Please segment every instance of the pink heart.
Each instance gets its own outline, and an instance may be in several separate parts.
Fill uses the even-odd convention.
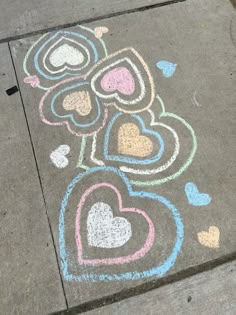
[[[155,229],[153,223],[146,213],[145,211],[134,208],[122,208],[122,199],[121,195],[119,191],[116,187],[109,183],[100,183],[92,186],[84,192],[78,205],[76,217],[75,232],[76,236],[76,240],[78,252],[78,260],[79,264],[90,265],[102,265],[121,264],[128,263],[132,261],[137,260],[143,257],[151,248],[154,242],[155,233]],[[127,256],[122,256],[113,258],[95,259],[83,259],[83,247],[80,232],[80,222],[81,212],[86,202],[86,200],[90,194],[100,187],[106,187],[112,189],[116,194],[118,199],[119,209],[120,212],[128,212],[135,213],[144,217],[147,222],[149,227],[149,231],[146,239],[144,244],[141,249],[140,249],[134,253]]]
[[[125,67],[117,67],[107,72],[103,77],[101,81],[101,86],[104,91],[109,92],[118,91],[123,94],[126,95],[131,95],[134,93],[135,89],[135,82],[133,77],[130,71]]]
[[[31,87],[35,88],[36,87],[40,84],[40,82],[37,76],[35,75],[31,76],[29,76],[24,78],[24,82],[31,85]]]

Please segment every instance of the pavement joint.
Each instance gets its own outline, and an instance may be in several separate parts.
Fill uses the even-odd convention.
[[[215,269],[215,268],[225,264],[236,260],[236,251],[234,252],[211,261],[209,261],[199,265],[190,267],[175,274],[169,275],[163,278],[150,281],[132,288],[127,289],[103,298],[84,303],[66,310],[52,313],[47,315],[76,315],[100,308],[104,306],[118,302],[135,296],[140,295],[161,287],[180,281],[184,280],[200,273],[206,272]]]
[[[93,18],[86,19],[74,22],[56,26],[54,27],[41,29],[37,31],[25,33],[20,35],[7,37],[0,40],[0,44],[29,37],[42,34],[48,32],[50,32],[75,26],[89,23],[106,19],[109,19],[115,17],[132,13],[145,11],[154,9],[160,7],[162,7],[179,3],[187,1],[188,0],[167,0],[166,2],[160,3],[155,4],[138,8],[131,9],[104,15]]]
[[[50,220],[48,213],[47,206],[46,202],[43,188],[42,181],[37,160],[33,142],[31,133],[25,108],[23,99],[21,91],[17,74],[15,65],[12,54],[11,48],[8,42],[8,47],[12,63],[17,84],[19,91],[21,101],[25,118],[26,123],[29,136],[34,159],[37,172],[40,186],[43,199],[46,212],[47,219],[49,227],[53,245],[54,250],[56,257],[58,271],[60,275],[60,280],[66,305],[66,306],[68,310],[68,304],[67,297],[66,297],[64,285],[60,268],[60,265],[58,256],[56,248],[55,241]]]

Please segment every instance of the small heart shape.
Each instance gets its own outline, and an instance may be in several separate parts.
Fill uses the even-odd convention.
[[[208,194],[199,192],[197,187],[194,183],[190,182],[187,182],[185,186],[185,191],[189,204],[195,206],[204,206],[208,205],[211,201],[211,197]]]
[[[101,37],[102,39],[103,34],[107,33],[109,30],[107,27],[103,27],[103,26],[101,27],[97,27],[94,29],[95,35],[95,37],[100,39]]]
[[[87,219],[88,245],[101,248],[117,248],[122,246],[128,242],[132,235],[131,225],[127,219],[120,217],[113,217],[113,212],[111,208],[108,204],[101,202],[96,202],[91,208],[88,215]]]
[[[172,76],[176,70],[177,64],[172,63],[167,61],[161,60],[163,61],[160,61],[156,63],[156,67],[162,71],[164,77],[168,78]]]
[[[65,168],[68,164],[69,162],[66,156],[70,151],[70,147],[67,145],[60,145],[56,150],[52,151],[51,155],[50,153],[50,158],[53,164],[58,168]]]
[[[75,92],[71,93],[64,98],[63,103],[63,108],[66,110],[75,110],[78,114],[82,116],[86,116],[90,113],[92,108],[90,96],[88,91],[78,91],[80,92]]]
[[[50,63],[55,67],[60,67],[64,65],[64,64],[68,64],[72,66],[74,66],[82,64],[84,60],[84,55],[77,49],[67,44],[63,44],[54,50],[51,54],[49,58]]]
[[[130,71],[125,67],[117,67],[107,72],[103,77],[101,81],[101,88],[106,92],[112,92],[117,91],[125,95],[131,95],[134,93],[135,89],[135,82],[133,77]]]
[[[40,84],[40,82],[37,76],[35,75],[31,76],[29,76],[24,78],[24,82],[31,85],[31,87],[35,88],[36,87]]]
[[[122,154],[141,157],[145,157],[152,153],[153,147],[152,141],[147,137],[145,136],[140,135],[140,132],[139,127],[132,123],[126,123],[120,126],[118,133],[118,151],[121,155]]]
[[[198,240],[200,244],[206,247],[211,248],[219,248],[219,244],[220,232],[218,227],[214,226],[210,226],[208,232],[204,231],[198,233]]]

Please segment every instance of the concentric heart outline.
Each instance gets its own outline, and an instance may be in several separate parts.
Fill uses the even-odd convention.
[[[78,252],[78,260],[79,264],[84,265],[82,264],[89,265],[101,265],[122,264],[131,262],[141,258],[150,250],[153,244],[155,236],[155,229],[153,223],[146,213],[142,210],[135,208],[123,208],[122,203],[122,197],[119,190],[115,186],[108,183],[102,183],[96,184],[90,187],[82,196],[78,205],[76,219],[76,240]],[[149,232],[144,244],[138,251],[131,255],[117,257],[113,258],[99,259],[83,259],[83,246],[81,237],[80,232],[80,217],[82,209],[85,203],[88,196],[99,187],[104,187],[111,188],[116,194],[118,198],[118,201],[120,212],[129,213],[135,213],[143,216],[147,222],[149,226]]]
[[[160,146],[158,153],[154,156],[148,159],[138,159],[131,157],[127,157],[120,154],[110,154],[109,151],[110,135],[112,128],[116,121],[121,115],[122,117],[122,113],[116,113],[108,124],[105,135],[104,142],[104,156],[106,160],[114,161],[125,162],[129,164],[135,164],[146,165],[151,164],[157,161],[162,157],[164,150],[164,144],[163,140],[161,136],[158,132],[147,129],[141,117],[136,114],[131,115],[131,117],[134,117],[139,123],[141,127],[142,135],[151,135],[155,137],[159,142]]]
[[[64,277],[68,281],[78,281],[76,282],[89,281],[93,282],[102,281],[110,281],[114,280],[118,281],[123,280],[136,280],[155,276],[162,277],[174,264],[181,249],[184,237],[184,226],[178,210],[171,202],[162,196],[156,194],[143,191],[133,191],[132,187],[129,180],[125,174],[116,168],[112,167],[101,166],[99,167],[92,168],[83,173],[76,176],[68,186],[61,204],[59,219],[59,249],[61,261],[61,267]],[[141,272],[133,271],[117,274],[111,274],[87,273],[79,275],[71,274],[69,271],[69,264],[64,235],[65,227],[65,212],[68,202],[68,200],[73,190],[80,180],[89,175],[99,171],[112,172],[121,178],[126,187],[130,197],[145,198],[155,200],[161,203],[170,210],[176,226],[176,236],[175,243],[170,254],[162,264],[145,270]]]

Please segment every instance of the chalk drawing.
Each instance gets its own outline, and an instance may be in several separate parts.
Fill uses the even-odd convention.
[[[102,37],[110,30],[103,26],[92,29],[80,25],[73,31],[64,30],[43,35],[31,46],[24,59],[23,68],[26,75],[24,82],[45,91],[39,103],[39,112],[41,120],[49,126],[65,126],[70,133],[81,138],[77,167],[86,171],[74,178],[68,187],[62,200],[59,219],[59,245],[62,271],[66,281],[105,281],[136,280],[154,276],[161,277],[173,266],[181,249],[184,236],[184,228],[179,212],[171,202],[162,196],[145,191],[136,191],[137,187],[145,187],[159,185],[177,178],[189,167],[193,160],[197,149],[197,142],[194,130],[184,119],[173,113],[167,112],[160,96],[156,94],[156,89],[152,75],[145,61],[133,47],[126,47],[109,55]],[[193,181],[185,184],[185,192],[189,204],[196,206],[205,206],[211,202],[211,197],[207,194],[199,192]],[[203,231],[198,233],[198,243],[210,248],[218,248],[220,233],[217,227],[211,225],[208,232]],[[173,221],[173,229],[168,236],[174,240],[164,246],[170,248],[156,256],[157,249],[164,237],[161,233],[162,221],[157,220],[158,215],[168,212],[163,222]],[[50,153],[50,159],[57,168],[65,168],[69,163],[67,156],[70,151],[69,145],[61,145]],[[156,66],[166,78],[172,77],[178,65],[165,60],[157,61]],[[65,226],[65,215],[70,218],[73,214],[74,228]],[[69,248],[72,242],[66,242],[70,230],[74,239],[74,251]],[[136,222],[140,222],[138,234],[141,239],[135,240]],[[195,90],[192,101],[197,106],[202,106],[197,102]],[[77,257],[70,259],[76,249]],[[150,257],[157,257],[160,261],[150,260]],[[71,209],[71,197],[74,201]],[[65,210],[70,206],[70,211]]]
[[[114,105],[119,111],[123,111],[125,113],[136,113],[144,111],[151,106],[155,96],[155,89],[153,79],[147,66],[142,57],[132,48],[126,48],[112,54],[101,60],[90,70],[88,74],[91,78],[91,87],[95,94],[105,101],[103,102],[108,105]],[[135,80],[135,93],[130,94],[133,90],[133,80]],[[111,82],[111,77],[114,80],[110,89],[107,82]],[[110,91],[107,92],[103,89],[101,83],[103,79],[103,86]],[[127,82],[129,83],[127,88],[126,86]],[[132,75],[134,79],[130,79]]]
[[[86,116],[90,113],[92,108],[90,96],[88,92],[89,91],[80,91],[78,92],[74,92],[70,94],[69,94],[64,98],[63,103],[62,105],[65,110],[75,110],[78,114],[82,116]]]
[[[76,220],[76,239],[78,251],[78,262],[81,264],[102,265],[121,264],[128,263],[132,261],[137,260],[143,257],[151,248],[153,244],[155,236],[155,229],[153,223],[144,211],[136,208],[122,208],[122,199],[121,195],[119,191],[115,186],[108,183],[100,183],[90,187],[88,190],[86,190],[81,199],[78,206]],[[83,247],[81,239],[80,230],[80,217],[82,209],[86,201],[86,198],[94,191],[101,187],[106,187],[112,189],[117,195],[119,204],[120,212],[126,212],[135,213],[143,216],[146,220],[149,226],[149,231],[145,242],[142,248],[133,254],[131,255],[121,257],[100,259],[93,259],[91,260],[82,258],[83,256]],[[106,248],[112,244],[114,249],[116,244],[120,246],[125,244],[132,236],[132,232],[130,224],[126,219],[122,218],[118,218],[120,223],[122,222],[122,228],[126,227],[125,228],[125,234],[122,233],[121,226],[118,226],[114,231],[114,225],[112,230],[107,230],[108,226],[103,226],[103,228],[97,236],[97,240],[101,245],[101,240],[103,245],[98,247],[104,247],[104,243]],[[93,226],[89,225],[88,234],[91,242],[91,236],[90,232],[98,222],[93,222]],[[86,219],[91,221],[88,214],[88,219]],[[105,218],[102,223],[105,223]],[[94,237],[92,241],[94,244]],[[103,229],[106,228],[106,231]],[[87,222],[88,227],[88,220]],[[118,237],[115,239],[113,238]],[[89,237],[88,240],[89,243]]]
[[[121,217],[113,217],[113,212],[111,206],[102,202],[98,202],[94,204],[89,212],[87,220],[88,240],[88,244],[91,246],[103,248],[116,248],[122,246],[128,242],[132,235],[132,230],[130,222],[126,219]]]
[[[36,88],[34,87],[39,87],[40,83],[40,82],[37,76],[35,75],[31,76],[29,76],[24,78],[24,82],[29,84],[32,86],[30,87]]]
[[[101,81],[101,85],[102,89],[106,92],[112,92],[116,91],[116,90],[122,94],[127,95],[131,95],[134,93],[135,89],[135,82],[133,77],[131,73],[127,68],[123,67],[119,67],[111,70],[104,75]]]
[[[50,153],[50,158],[53,164],[58,168],[65,168],[69,163],[69,162],[66,156],[70,151],[70,146],[66,145],[60,145],[56,150],[52,151],[51,155]]]
[[[197,92],[195,91],[193,95],[192,102],[192,104],[198,106],[196,107],[201,107],[202,105],[197,101],[196,96]]]
[[[39,105],[39,112],[42,121],[47,124],[53,126],[66,125],[68,130],[73,134],[77,136],[89,136],[95,134],[104,127],[107,118],[108,110],[101,105],[99,99],[95,96],[84,92],[89,85],[87,81],[83,81],[81,77],[77,78],[69,78],[58,83],[47,91],[42,98]],[[72,100],[74,110],[77,114],[78,108],[80,113],[79,117],[75,118],[74,112],[68,114],[69,107],[68,103]],[[64,113],[59,115],[55,108],[57,104],[61,110],[64,109]],[[71,97],[71,90],[76,90],[81,89],[81,93],[76,92]],[[63,94],[65,97],[63,102],[61,105],[60,98]],[[69,84],[73,81],[78,81],[78,84]],[[96,113],[96,116],[88,115],[91,113]],[[78,102],[78,95],[79,97],[79,103],[75,101],[75,95]],[[90,97],[93,97],[94,102],[91,102]],[[81,113],[87,113],[87,115],[81,115]],[[77,119],[82,120],[80,123]],[[85,116],[86,120],[82,117]],[[66,88],[65,85],[69,85]]]
[[[108,32],[110,30],[106,27],[102,26],[100,27],[96,27],[94,30],[94,31],[96,38],[99,38],[100,39],[103,35],[104,34]]]
[[[210,226],[208,232],[204,231],[200,232],[197,234],[199,243],[204,246],[210,248],[215,248],[213,249],[219,248],[219,244],[220,234],[219,228],[215,226]]]
[[[59,243],[61,262],[61,266],[64,277],[67,281],[104,281],[135,280],[155,276],[161,277],[173,266],[180,250],[182,246],[184,234],[184,227],[179,212],[173,204],[165,198],[156,194],[143,191],[133,191],[132,187],[128,179],[124,173],[113,167],[102,166],[93,168],[75,177],[69,185],[66,191],[63,199],[61,205],[59,221]],[[70,272],[70,262],[68,257],[69,253],[66,249],[65,236],[65,215],[69,200],[75,189],[77,188],[81,191],[82,186],[77,186],[85,179],[94,178],[94,176],[103,177],[106,173],[108,178],[115,178],[117,175],[125,186],[132,202],[132,198],[143,199],[150,205],[150,202],[154,202],[153,206],[156,210],[159,203],[167,209],[169,210],[170,214],[174,221],[176,229],[174,238],[175,239],[173,247],[169,255],[161,264],[157,265],[153,262],[154,267],[140,271],[136,271],[130,266],[130,271],[123,273],[112,274],[106,273],[96,273],[92,271],[87,273],[74,274]],[[151,246],[153,243],[152,239],[154,236],[154,228],[151,220],[149,221],[147,215],[144,210],[139,210],[135,208],[123,208],[121,195],[119,191],[114,185],[101,182],[92,186],[85,192],[79,202],[76,219],[76,238],[78,250],[78,258],[80,263],[86,263],[83,258],[81,262],[81,247],[80,230],[79,226],[81,210],[83,211],[85,201],[90,193],[104,185],[109,189],[113,189],[117,194],[119,202],[119,208],[121,213],[129,212],[133,212],[144,217],[147,221],[149,226],[149,234],[145,243],[147,247],[143,247],[141,252],[130,257],[123,257],[113,258],[117,260],[112,262],[112,258],[100,259],[87,263],[96,264],[105,264],[124,263],[126,259],[126,264],[131,259],[138,259],[143,252],[147,250],[152,250]]]
[[[192,182],[187,182],[185,186],[185,193],[187,197],[188,201],[189,204],[195,206],[205,206],[211,203],[211,198],[208,194],[199,192],[197,186]]]
[[[153,149],[153,143],[148,137],[140,135],[140,131],[137,125],[136,125],[132,123],[126,123],[122,125],[121,125],[118,132],[118,152],[125,155],[142,157],[146,157],[152,153]]]
[[[54,33],[47,33],[42,36],[31,46],[26,55],[23,62],[23,68],[27,77],[37,76],[41,83],[36,86],[39,88],[45,90],[49,89],[55,82],[67,77],[83,75],[88,71],[92,64],[96,63],[100,59],[108,55],[106,46],[104,42],[101,38],[96,38],[95,34],[93,30],[83,26],[78,26],[78,32],[61,31]],[[31,84],[31,80],[26,80],[25,83]],[[50,82],[54,81],[53,84]]]
[[[164,77],[168,78],[172,77],[176,70],[177,64],[172,63],[167,61],[161,60],[163,61],[160,61],[156,63],[156,67],[161,70]]]

